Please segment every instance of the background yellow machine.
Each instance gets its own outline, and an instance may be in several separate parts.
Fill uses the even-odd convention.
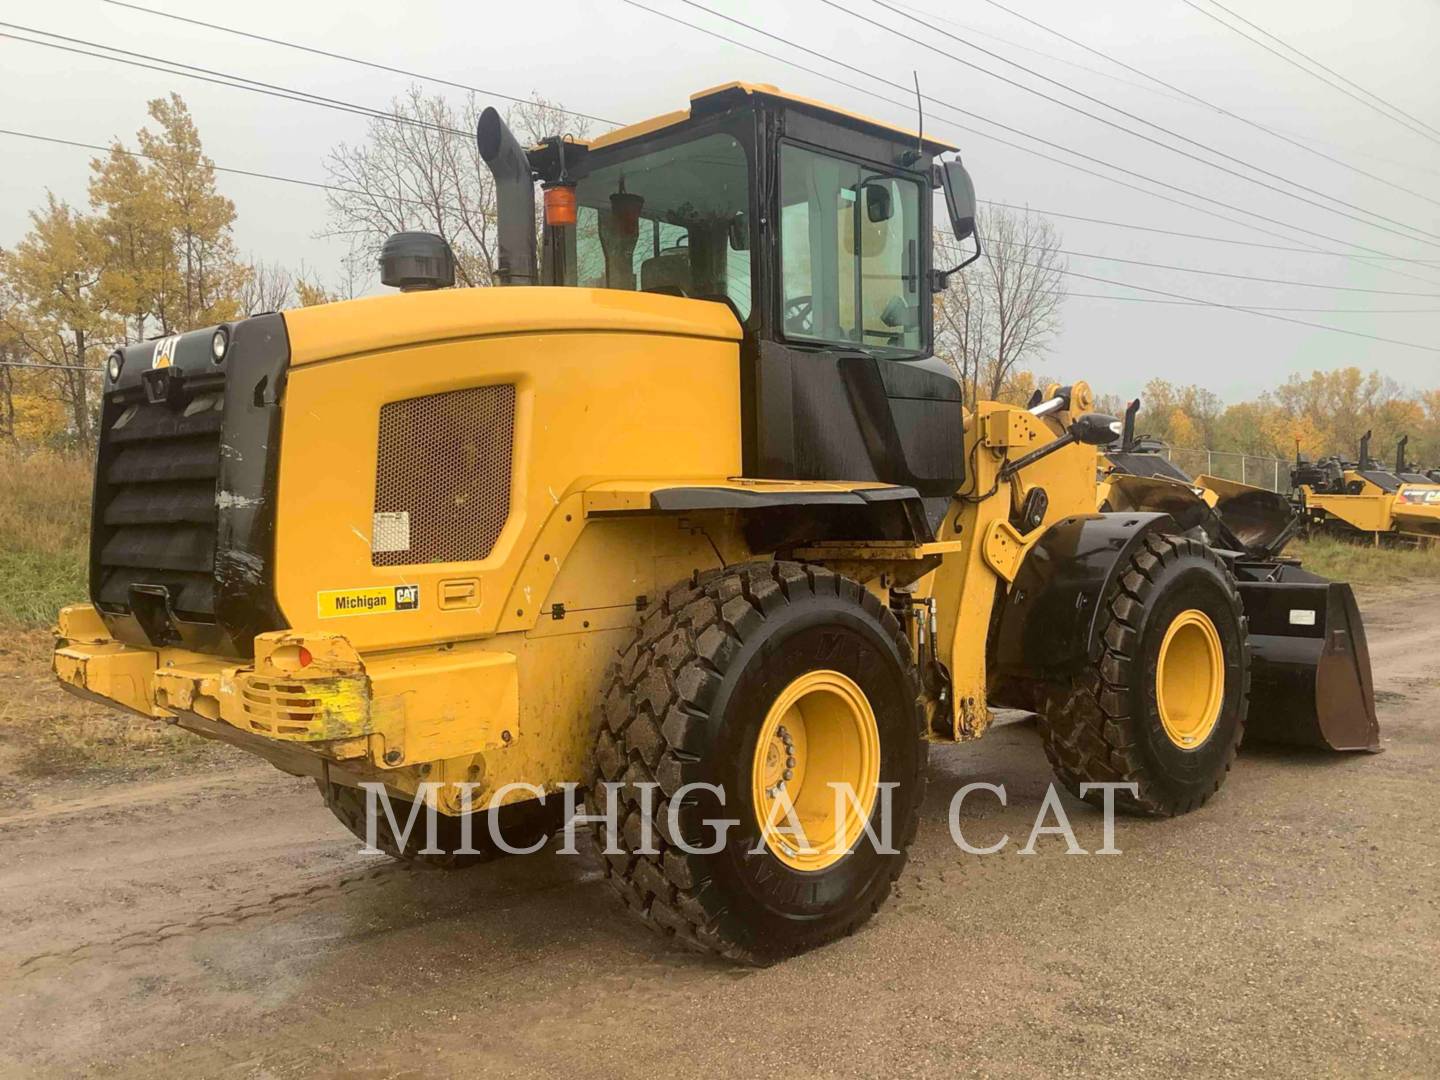
[[[402,233],[385,246],[383,278],[403,293],[263,316],[117,351],[108,367],[94,505],[90,603],[63,612],[54,667],[67,688],[236,744],[318,783],[338,817],[363,833],[359,783],[376,780],[404,798],[433,783],[444,818],[439,856],[383,827],[381,843],[398,856],[455,866],[494,854],[485,828],[473,830],[479,853],[455,854],[465,784],[477,806],[499,794],[498,828],[521,841],[553,824],[561,785],[588,782],[593,813],[615,799],[619,842],[598,841],[609,881],[644,920],[687,944],[762,963],[846,934],[876,911],[902,867],[923,800],[927,741],[981,737],[993,702],[1035,708],[1056,774],[1075,793],[1099,801],[1098,783],[1132,783],[1122,807],[1163,816],[1199,807],[1222,783],[1244,731],[1249,695],[1295,683],[1312,703],[1318,679],[1351,713],[1358,748],[1376,738],[1363,633],[1344,586],[1287,578],[1275,564],[1223,549],[1163,511],[1096,512],[1097,449],[1119,433],[1083,383],[1050,388],[1031,409],[962,400],[956,375],[932,354],[931,296],[955,270],[932,265],[933,192],[943,191],[949,226],[962,241],[974,235],[974,191],[952,147],[764,87],[732,84],[694,95],[689,108],[584,143],[555,139],[524,152],[491,109],[479,121],[479,147],[497,182],[502,289],[454,289],[450,253],[440,237]],[[535,180],[544,187],[543,261],[535,256]],[[892,849],[864,832],[885,815]],[[710,851],[712,819],[737,822]],[[792,807],[806,839],[778,827]],[[834,784],[855,796],[836,816]]]
[[[1397,444],[1394,470],[1389,470],[1369,456],[1370,431],[1361,438],[1356,463],[1330,457],[1312,465],[1298,455],[1291,479],[1295,501],[1308,529],[1348,541],[1375,544],[1429,545],[1440,541],[1440,481],[1405,461],[1408,438],[1402,437]]]

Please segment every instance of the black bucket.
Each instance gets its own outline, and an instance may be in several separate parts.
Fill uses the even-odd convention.
[[[1353,591],[1348,584],[1332,582],[1291,565],[1266,566],[1267,580],[1238,582],[1248,622],[1252,652],[1252,681],[1245,739],[1342,751],[1379,751],[1379,731],[1368,646]]]

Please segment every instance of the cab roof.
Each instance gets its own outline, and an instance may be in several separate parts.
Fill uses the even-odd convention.
[[[922,137],[916,132],[811,99],[787,93],[772,85],[734,81],[691,94],[689,108],[671,112],[612,130],[588,141],[588,149],[598,150],[652,134],[658,131],[684,123],[693,117],[719,111],[742,97],[765,98],[799,107],[852,127],[910,141],[920,141],[925,150],[933,154],[959,150],[953,144],[927,136]]]

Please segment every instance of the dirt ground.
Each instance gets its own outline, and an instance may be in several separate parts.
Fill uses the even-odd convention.
[[[1364,597],[1386,752],[1377,756],[1244,752],[1223,793],[1201,812],[1169,822],[1118,821],[1119,857],[1069,857],[1059,837],[1041,838],[1036,856],[1018,855],[1050,777],[1032,725],[1004,727],[978,745],[933,750],[931,795],[910,865],[889,905],[855,937],[768,970],[740,970],[675,951],[623,918],[589,862],[548,852],[455,874],[416,872],[364,855],[322,806],[312,785],[228,754],[199,757],[178,770],[71,776],[5,775],[0,823],[0,1072],[17,1075],[430,1077],[439,1076],[876,1075],[1438,1075],[1440,1068],[1440,623],[1440,588]],[[1002,854],[967,857],[951,844],[945,819],[951,794],[973,779],[1006,784],[1010,807],[972,796],[961,819],[972,843],[1013,837]],[[0,670],[1,709],[53,702],[39,657],[12,653]],[[1080,843],[1100,847],[1100,815],[1069,802]],[[6,745],[0,767],[20,760]]]

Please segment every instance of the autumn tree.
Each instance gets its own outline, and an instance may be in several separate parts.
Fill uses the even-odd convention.
[[[90,384],[107,348],[123,337],[123,323],[105,308],[99,287],[105,267],[105,246],[92,221],[76,213],[70,206],[48,192],[45,209],[31,213],[32,227],[20,243],[0,257],[0,273],[11,301],[4,312],[6,331],[48,386],[50,395],[65,405],[70,435],[84,445],[93,442],[92,392]]]
[[[491,174],[478,153],[473,133],[483,106],[472,94],[457,105],[442,95],[429,95],[414,85],[402,97],[393,100],[389,117],[372,119],[363,145],[339,144],[326,159],[330,182],[341,189],[328,195],[330,224],[326,235],[347,237],[373,267],[386,237],[408,229],[433,232],[447,240],[455,256],[457,285],[478,286],[492,284],[498,262],[495,191]],[[564,113],[558,106],[536,95],[530,102],[511,106],[506,119],[522,142],[534,142],[552,135],[570,134],[580,138],[588,133],[588,121]]]
[[[1036,381],[1034,374],[1059,328],[1060,307],[1064,298],[1063,280],[1064,260],[1058,251],[1059,237],[1052,221],[1037,214],[997,208],[980,211],[976,221],[983,249],[982,258],[950,279],[947,289],[934,298],[936,353],[954,365],[972,401],[983,399],[1020,401],[1029,395]],[[956,266],[963,258],[961,247],[949,236],[936,234],[936,266]]]
[[[96,227],[106,246],[106,270],[100,289],[106,306],[124,314],[129,334],[137,341],[157,332],[167,335],[226,320],[238,315],[249,270],[235,254],[232,233],[236,212],[233,202],[218,192],[213,161],[205,154],[194,121],[179,94],[150,101],[147,112],[159,129],[142,128],[137,134],[138,152],[130,152],[117,140],[106,157],[92,161],[91,206],[98,214]]]

